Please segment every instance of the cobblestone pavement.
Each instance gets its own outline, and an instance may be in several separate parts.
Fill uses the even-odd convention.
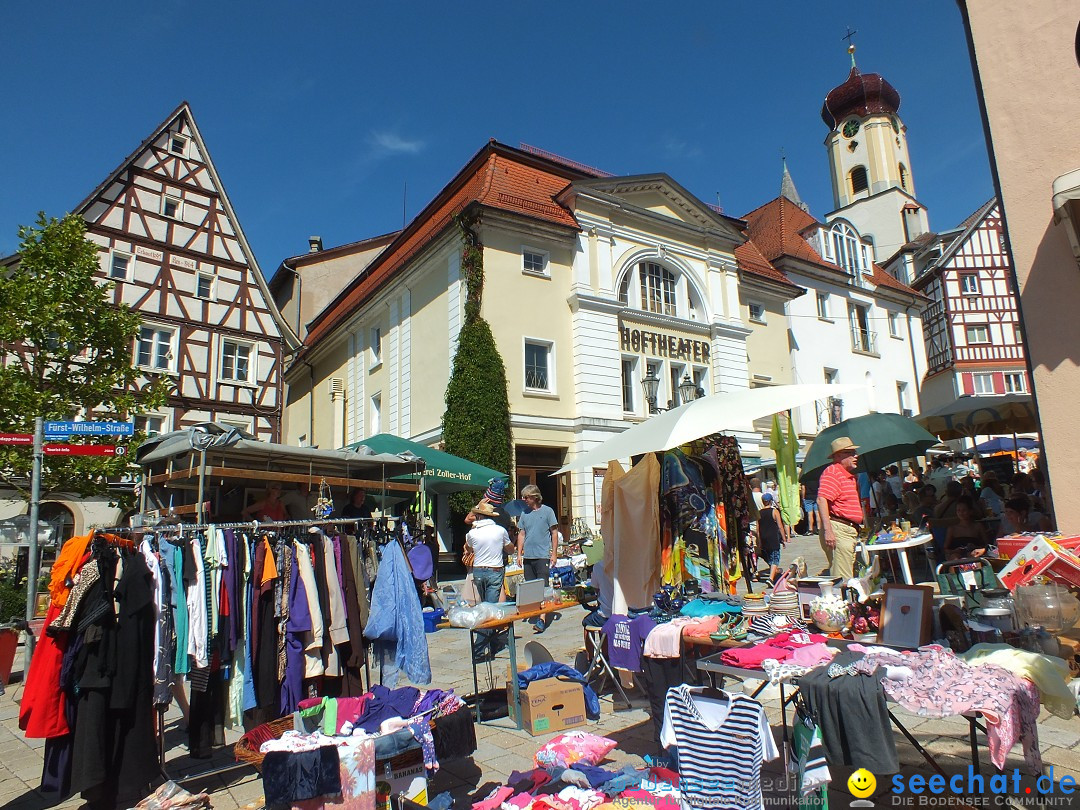
[[[515,729],[506,718],[477,726],[478,750],[471,760],[445,764],[429,787],[429,796],[448,789],[458,798],[482,798],[491,788],[504,782],[513,770],[529,768],[536,748],[552,735],[536,737]],[[0,698],[0,807],[12,810],[35,810],[46,807],[77,808],[82,802],[77,796],[58,802],[37,791],[43,762],[43,740],[24,740],[17,726],[18,703],[22,694],[18,672],[14,682]],[[233,763],[231,746],[240,734],[227,731],[228,747],[218,750],[212,760],[189,759],[177,709],[173,708],[167,716],[166,743],[166,770],[174,779],[195,775],[182,783],[190,790],[208,790],[215,808],[249,808],[262,806],[262,782],[252,768],[241,767],[220,775],[198,777],[204,771]],[[587,729],[610,736],[620,744],[611,757],[614,764],[641,764],[643,755],[655,753],[651,723],[638,692],[635,709],[615,712],[609,695],[602,698],[602,718]],[[933,753],[949,773],[965,769],[970,762],[966,720],[959,718],[920,718],[894,706],[894,712],[923,746]],[[453,686],[461,695],[473,691],[466,630],[444,629],[428,636],[434,686]],[[1041,713],[1039,731],[1045,766],[1053,766],[1055,780],[1068,775],[1080,782],[1080,719],[1064,720]],[[531,627],[520,626],[518,649],[534,638],[544,644],[558,661],[573,662],[582,645],[581,607],[567,610],[543,635],[535,636]],[[825,563],[815,537],[798,537],[784,551],[785,562],[803,555],[811,573],[817,573]],[[795,806],[784,799],[790,787],[779,761],[767,765],[762,776],[768,794],[777,799],[768,806]],[[934,773],[917,750],[897,733],[897,741],[903,775]],[[480,666],[480,688],[504,688],[509,672],[505,651],[494,663]],[[847,808],[852,798],[845,788],[848,772],[833,773],[835,789],[829,793],[832,808]],[[763,699],[777,740],[783,735],[779,699]],[[886,795],[889,784],[878,784],[877,806],[890,806],[894,797]],[[993,774],[986,752],[984,735],[980,733],[982,771]],[[1019,746],[1010,755],[1006,770],[1024,765]],[[21,667],[21,648],[15,666]]]

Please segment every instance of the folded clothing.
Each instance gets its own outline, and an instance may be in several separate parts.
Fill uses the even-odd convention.
[[[747,648],[736,648],[724,650],[721,654],[721,664],[747,669],[756,669],[761,667],[762,662],[768,659],[774,659],[778,661],[786,661],[791,655],[793,651],[766,643]]]
[[[336,745],[326,745],[312,751],[289,752],[283,751],[270,751],[263,760],[262,773],[266,806],[289,805],[299,801],[341,793],[340,762]]]
[[[710,616],[702,619],[694,623],[688,624],[683,627],[682,632],[683,637],[704,639],[717,632],[722,618],[721,616]]]

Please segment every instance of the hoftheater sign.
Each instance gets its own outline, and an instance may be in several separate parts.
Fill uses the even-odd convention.
[[[645,354],[661,357],[707,364],[710,358],[710,346],[708,342],[683,338],[676,335],[641,329],[630,326],[620,325],[620,342],[622,351]]]

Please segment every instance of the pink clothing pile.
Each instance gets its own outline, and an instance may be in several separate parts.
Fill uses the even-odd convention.
[[[697,620],[685,617],[677,617],[668,622],[659,624],[651,631],[646,639],[643,652],[643,656],[655,658],[678,658],[681,653],[681,636],[682,628],[689,624],[695,623]]]
[[[717,632],[722,616],[712,616],[702,618],[690,624],[685,625],[682,630],[682,637],[689,638],[707,639],[713,634]]]
[[[799,662],[801,666],[811,666],[819,661],[831,659],[832,653],[824,653],[826,637],[822,635],[803,633],[781,633],[750,648],[736,648],[724,650],[721,655],[721,662],[726,665],[747,669],[759,669],[764,661],[770,659],[782,662],[789,661],[797,652],[800,656]],[[800,662],[808,660],[814,662],[808,665]]]
[[[933,645],[911,652],[869,652],[856,666],[861,670],[882,666],[904,666],[912,669],[912,675],[902,680],[887,679],[882,682],[886,694],[902,706],[922,716],[936,717],[980,713],[986,718],[988,744],[993,764],[1000,769],[1004,767],[1009,750],[1018,741],[1022,744],[1026,765],[1032,773],[1041,773],[1042,763],[1038,743],[1037,719],[1040,707],[1038,689],[1032,682],[1019,678],[1003,668],[992,665],[971,666],[946,649]]]

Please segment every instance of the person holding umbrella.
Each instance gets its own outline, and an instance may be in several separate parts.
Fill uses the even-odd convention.
[[[832,441],[830,447],[833,462],[822,472],[819,484],[817,501],[821,528],[819,538],[830,567],[830,575],[846,581],[854,576],[855,549],[858,541],[858,532],[864,522],[864,517],[855,475],[858,462],[858,447],[849,437],[843,436]]]

